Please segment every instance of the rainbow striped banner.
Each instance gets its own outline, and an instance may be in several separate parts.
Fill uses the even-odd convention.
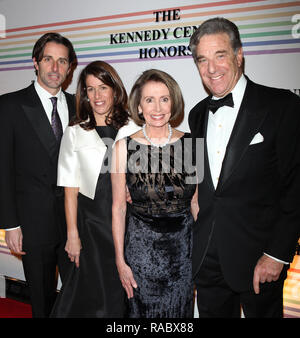
[[[284,287],[283,297],[284,303],[284,318],[300,318],[300,255],[296,255],[288,271],[288,276],[285,282]]]
[[[6,244],[5,239],[5,232],[4,230],[0,230],[0,253],[2,254],[6,254],[11,255],[11,253]],[[1,275],[1,271],[0,273]]]
[[[195,29],[205,20],[214,16],[223,16],[235,22],[240,29],[245,55],[277,54],[300,53],[300,41],[296,19],[300,21],[300,1],[256,0],[228,0],[230,1],[210,2],[194,5],[179,6],[176,8],[158,9],[113,15],[50,23],[10,29],[6,30],[6,38],[0,40],[0,71],[12,71],[28,69],[32,69],[31,51],[35,42],[42,34],[52,31],[60,32],[71,40],[74,45],[78,58],[78,64],[83,66],[96,59],[101,59],[110,63],[118,63],[145,62],[153,60],[180,59],[192,56],[188,48],[189,39]],[[178,18],[168,21],[159,20],[158,12],[165,11],[171,12],[178,9]]]

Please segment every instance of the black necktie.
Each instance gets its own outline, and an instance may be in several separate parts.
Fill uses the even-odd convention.
[[[234,101],[233,103],[232,93],[229,93],[229,94],[222,98],[218,100],[215,100],[211,98],[209,99],[208,106],[209,110],[213,112],[211,113],[215,113],[219,108],[223,106],[227,106],[234,107]]]
[[[58,142],[60,142],[63,132],[62,125],[57,109],[57,97],[51,97],[50,99],[52,103],[53,107],[51,118],[51,122],[52,128]]]

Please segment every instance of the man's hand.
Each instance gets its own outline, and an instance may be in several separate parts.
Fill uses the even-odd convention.
[[[259,283],[271,282],[274,281],[278,280],[278,279],[283,268],[284,264],[277,261],[265,255],[263,255],[258,261],[254,270],[253,283],[253,287],[256,294],[259,294],[260,290],[259,287]]]
[[[12,252],[20,255],[24,255],[26,254],[23,250],[22,252],[22,247],[23,239],[22,232],[21,228],[16,228],[18,229],[10,230],[5,232],[5,240],[8,247]]]

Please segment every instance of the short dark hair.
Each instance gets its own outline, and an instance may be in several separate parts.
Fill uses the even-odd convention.
[[[189,47],[190,47],[195,63],[197,57],[196,53],[196,49],[202,36],[207,35],[222,33],[226,33],[229,37],[233,51],[234,51],[235,55],[242,46],[242,44],[238,28],[234,23],[229,20],[222,17],[216,17],[207,20],[203,22],[193,34],[191,38],[190,37],[190,42]]]
[[[73,65],[73,66],[77,63],[77,59],[75,51],[73,46],[71,42],[65,37],[64,37],[58,33],[54,32],[49,32],[40,37],[36,42],[33,48],[32,54],[32,58],[35,58],[36,62],[38,63],[42,60],[45,47],[48,42],[55,42],[55,43],[64,45],[68,50],[69,51],[68,55],[68,59],[70,66]],[[38,72],[39,71],[35,70],[37,76]]]
[[[140,113],[138,107],[140,103],[142,90],[145,84],[151,81],[160,82],[166,85],[169,91],[171,100],[171,114],[170,121],[176,120],[184,114],[184,102],[182,94],[180,88],[178,84],[172,76],[163,71],[155,69],[151,69],[143,72],[141,75],[136,81],[132,88],[131,92],[129,96],[129,110],[132,118],[137,125],[142,126],[145,122],[144,118]]]
[[[70,125],[79,124],[86,130],[94,129],[96,125],[96,122],[92,108],[87,98],[86,79],[88,75],[92,75],[100,80],[105,84],[113,89],[114,95],[114,100],[113,109],[107,116],[105,121],[107,125],[111,125],[117,130],[128,123],[129,118],[128,109],[128,98],[127,93],[122,81],[117,72],[112,66],[105,62],[100,60],[89,63],[82,71],[79,76],[76,93],[76,118]]]

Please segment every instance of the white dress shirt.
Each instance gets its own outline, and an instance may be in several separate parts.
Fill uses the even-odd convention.
[[[207,147],[210,171],[215,190],[217,186],[228,142],[233,129],[240,106],[245,92],[247,81],[243,74],[232,91],[234,107],[224,106],[218,109],[215,113],[209,112],[206,139],[207,137]],[[265,253],[263,254],[281,263],[287,264],[289,263],[280,260]],[[221,99],[219,98],[213,97],[213,99]]]
[[[215,190],[217,186],[222,166],[222,164],[225,154],[227,145],[242,101],[244,94],[247,82],[247,81],[243,74],[232,91],[234,107],[224,106],[218,109],[215,113],[209,112],[207,131],[207,145],[208,155],[210,170]],[[219,98],[213,97],[214,100]]]
[[[65,130],[69,122],[69,116],[67,102],[64,94],[62,90],[60,89],[56,95],[57,99],[57,109],[62,125],[63,131]],[[42,87],[41,86],[37,81],[35,81],[34,86],[37,93],[41,101],[45,111],[51,125],[51,116],[53,108],[52,102],[51,102],[50,98],[54,96],[49,93],[49,92]]]

